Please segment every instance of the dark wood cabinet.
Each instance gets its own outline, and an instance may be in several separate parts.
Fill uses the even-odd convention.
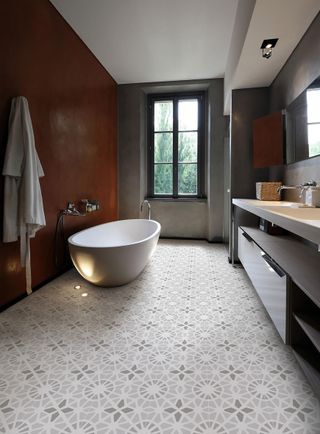
[[[282,112],[276,112],[269,115],[258,118],[253,121],[253,164],[254,168],[260,168],[277,165],[280,165],[284,163],[284,119]]]
[[[278,331],[286,343],[290,345],[303,371],[313,387],[315,392],[320,396],[320,289],[319,285],[320,277],[320,259],[319,252],[313,247],[290,234],[279,236],[272,236],[254,227],[242,226],[239,230],[239,257]],[[264,254],[270,258],[270,262],[262,263],[267,259]],[[270,269],[268,274],[268,264]]]

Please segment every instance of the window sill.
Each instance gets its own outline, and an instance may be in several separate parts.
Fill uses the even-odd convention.
[[[146,200],[148,200],[150,202],[154,201],[159,202],[157,201],[166,202],[178,202],[176,203],[183,202],[202,202],[206,203],[207,202],[207,198],[187,197],[174,198],[168,197],[147,197]]]

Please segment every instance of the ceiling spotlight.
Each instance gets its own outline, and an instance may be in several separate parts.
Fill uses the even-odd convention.
[[[262,43],[261,47],[260,47],[262,51],[262,57],[268,59],[270,58],[272,54],[272,50],[275,46],[278,40],[278,38],[274,38],[276,39],[265,39]]]
[[[75,289],[77,290],[81,288],[81,286],[79,285],[75,285],[74,288]]]

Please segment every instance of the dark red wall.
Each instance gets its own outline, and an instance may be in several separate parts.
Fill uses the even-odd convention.
[[[283,148],[284,146],[284,135],[283,116],[281,111],[278,111],[258,118],[253,121],[253,166],[255,169],[269,167],[267,166],[279,165],[283,164],[284,156]]]
[[[96,199],[101,202],[101,210],[84,217],[66,217],[65,222],[68,234],[89,226],[116,219],[117,215],[117,141],[116,132],[117,118],[116,83],[62,18],[48,0],[12,0],[0,2],[0,167],[2,171],[7,135],[7,126],[11,99],[19,94],[27,97],[32,118],[37,150],[46,175],[41,181],[47,225],[31,243],[33,286],[36,286],[60,273],[61,268],[54,266],[54,237],[58,211],[66,206],[67,201],[78,201],[83,198]],[[0,242],[0,306],[7,304],[25,292],[24,270],[19,267],[19,243],[4,244]],[[0,188],[0,223],[2,229],[3,201],[3,179],[1,175]],[[63,257],[62,245],[59,252],[60,261]]]

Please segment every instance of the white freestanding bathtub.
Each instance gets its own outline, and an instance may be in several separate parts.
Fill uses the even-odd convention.
[[[151,257],[156,247],[159,238],[161,227],[159,223],[153,220],[139,219],[128,219],[102,224],[79,232],[73,235],[68,238],[69,248],[70,254],[74,265],[77,270],[85,279],[94,284],[100,286],[119,286],[127,283],[135,279],[142,271]]]

